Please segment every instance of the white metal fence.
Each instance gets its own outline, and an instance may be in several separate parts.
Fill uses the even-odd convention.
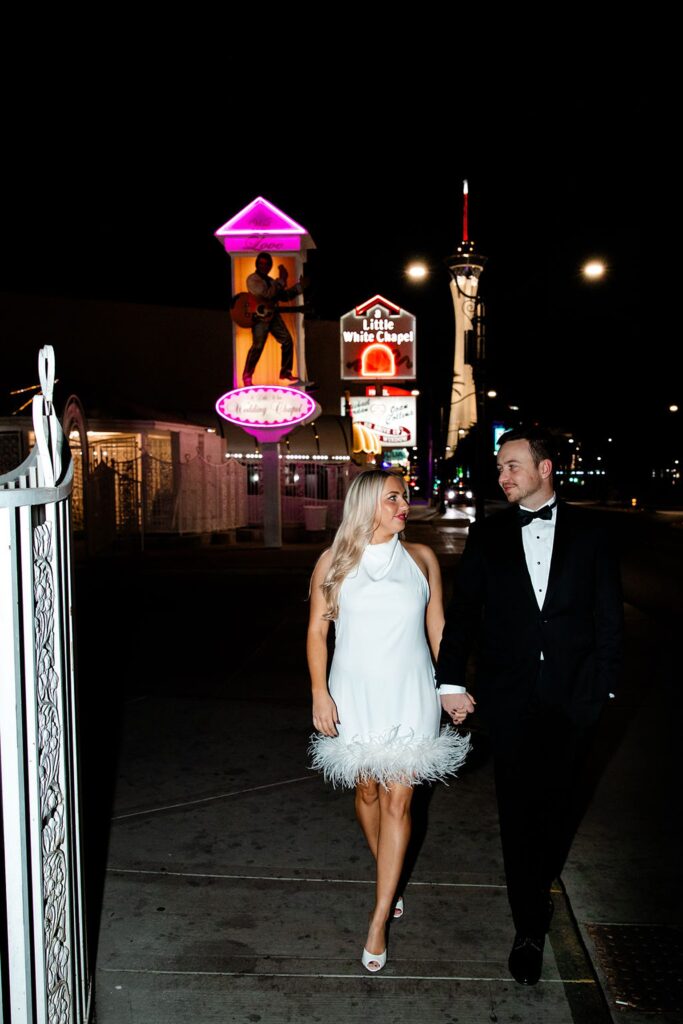
[[[76,710],[73,651],[70,510],[73,468],[70,450],[53,409],[54,355],[49,345],[40,351],[39,366],[42,394],[32,401],[36,445],[26,460],[15,470],[0,477],[0,758],[2,793],[0,872],[0,996],[5,1024],[81,1024],[90,1018],[91,980],[87,959],[81,839]]]
[[[211,461],[198,451],[180,458],[170,449],[152,448],[147,440],[140,446],[135,436],[127,438],[109,439],[96,450],[91,445],[91,467],[88,483],[89,530],[94,549],[106,547],[118,536],[170,533],[183,534],[220,533],[248,525],[259,526],[263,523],[263,475],[260,460],[242,461],[236,458]],[[281,468],[282,522],[288,526],[310,522],[312,508],[325,509],[325,526],[336,529],[340,522],[344,499],[355,469],[349,462],[291,461],[282,459]]]
[[[173,521],[179,533],[219,532],[245,525],[247,521],[247,502],[246,469],[235,460],[227,460],[221,464],[210,463],[199,455],[179,465],[179,489],[173,512]]]
[[[237,460],[211,461],[199,453],[181,459],[172,456],[169,440],[168,451],[156,450],[147,443],[141,450],[134,437],[127,442],[107,440],[105,457],[95,456],[92,460],[88,483],[89,528],[95,549],[107,546],[116,536],[173,533],[180,534],[226,532],[247,523],[247,470]]]
[[[332,463],[320,461],[288,461],[282,460],[280,474],[280,484],[282,504],[282,522],[287,525],[316,523],[316,517],[310,514],[313,509],[325,510],[324,527],[335,528],[340,524],[345,496],[356,468],[346,460]],[[260,525],[263,520],[263,480],[258,461],[248,464],[247,469],[248,516],[251,525]]]

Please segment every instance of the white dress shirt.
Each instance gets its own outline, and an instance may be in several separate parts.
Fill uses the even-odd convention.
[[[555,503],[551,519],[536,519],[522,528],[522,539],[524,548],[526,564],[539,608],[542,607],[546,595],[552,555],[556,521],[556,497],[554,493],[551,498],[539,508]],[[539,511],[530,509],[520,505],[521,509],[525,511]],[[543,651],[539,657],[544,660]]]
[[[527,525],[522,527],[522,537],[527,567],[539,608],[541,608],[546,596],[554,539],[556,520],[556,505],[552,510],[552,517],[548,519],[536,519]],[[555,494],[537,510],[528,509],[520,504],[520,508],[525,511],[537,511],[555,502]]]

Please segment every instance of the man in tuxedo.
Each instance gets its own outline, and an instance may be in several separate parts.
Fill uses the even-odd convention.
[[[553,449],[550,435],[537,428],[518,428],[501,436],[497,462],[500,484],[511,507],[472,526],[458,570],[452,602],[448,610],[437,667],[437,681],[443,707],[456,724],[474,710],[474,699],[465,690],[465,672],[470,650],[478,639],[477,706],[489,727],[495,763],[496,786],[507,887],[516,933],[508,965],[517,982],[534,985],[541,975],[544,940],[552,918],[551,881],[560,874],[577,824],[578,780],[592,734],[603,705],[614,689],[619,667],[623,613],[618,564],[606,533],[581,511],[557,500],[553,483]]]

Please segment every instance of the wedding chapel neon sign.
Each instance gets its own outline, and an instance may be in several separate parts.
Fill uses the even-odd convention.
[[[367,379],[388,378],[414,380],[416,376],[415,352],[416,348],[415,317],[380,295],[374,297],[343,316],[340,321],[341,379]]]
[[[278,432],[287,431],[311,417],[315,411],[316,403],[309,395],[296,389],[276,386],[261,385],[240,388],[228,392],[219,398],[215,407],[218,414],[224,419],[239,426],[248,431]]]

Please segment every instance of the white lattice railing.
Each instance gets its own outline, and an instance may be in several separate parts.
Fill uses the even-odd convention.
[[[0,870],[4,908],[0,913],[0,980],[7,1024],[83,1024],[90,1016],[91,981],[87,958],[81,841],[76,709],[74,674],[70,532],[70,497],[73,475],[72,456],[53,409],[54,353],[49,345],[40,351],[39,366],[42,394],[32,400],[36,445],[26,460],[13,472],[0,476],[0,764],[2,775],[2,844]]]

